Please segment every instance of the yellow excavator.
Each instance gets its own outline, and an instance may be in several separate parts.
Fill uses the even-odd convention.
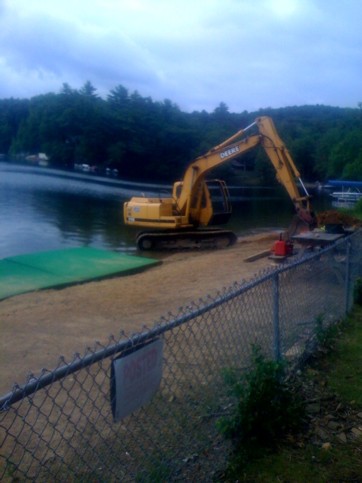
[[[258,118],[251,124],[238,132],[193,161],[187,168],[182,180],[174,183],[171,197],[133,197],[124,204],[124,220],[127,225],[142,227],[147,230],[138,234],[136,242],[139,250],[147,250],[170,248],[208,248],[232,245],[238,239],[232,231],[209,227],[227,223],[231,214],[231,205],[228,189],[224,181],[206,179],[206,175],[213,169],[236,158],[258,146],[262,146],[274,167],[277,179],[285,188],[295,206],[297,222],[312,230],[316,225],[316,218],[311,207],[310,196],[288,151],[278,134],[271,118],[264,116]],[[298,181],[304,192],[300,194],[298,187]]]

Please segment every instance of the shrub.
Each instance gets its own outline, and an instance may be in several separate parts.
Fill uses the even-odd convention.
[[[317,342],[320,349],[328,349],[332,347],[336,338],[336,336],[340,329],[339,325],[335,324],[330,324],[328,325],[324,323],[324,315],[319,315],[316,319],[316,323],[315,330]]]
[[[218,422],[219,429],[225,437],[232,440],[235,449],[243,449],[247,453],[261,447],[273,447],[284,436],[298,430],[301,426],[304,413],[302,399],[298,397],[295,390],[286,380],[285,365],[281,362],[268,360],[264,357],[259,348],[254,348],[252,370],[238,380],[234,373],[230,371],[226,376],[227,384],[231,386],[232,394],[238,399],[234,414],[229,417],[221,418]]]

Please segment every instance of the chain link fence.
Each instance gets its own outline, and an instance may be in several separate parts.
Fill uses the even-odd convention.
[[[253,345],[259,346],[267,357],[285,359],[294,365],[301,362],[315,346],[318,331],[344,317],[353,304],[353,289],[362,272],[362,235],[359,231],[326,248],[312,252],[260,274],[253,280],[232,286],[215,297],[196,302],[175,315],[164,318],[150,330],[118,340],[111,338],[106,346],[97,345],[83,355],[76,355],[73,361],[60,360],[57,368],[31,377],[24,386],[16,386],[0,399],[0,481],[74,482],[165,481],[211,481],[226,465],[230,450],[229,445],[216,430],[216,421],[230,410],[232,403],[222,374],[229,369],[244,371],[249,367]],[[132,384],[127,389],[127,376]]]

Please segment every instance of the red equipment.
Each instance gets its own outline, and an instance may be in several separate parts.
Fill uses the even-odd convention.
[[[273,248],[273,252],[275,256],[289,256],[293,254],[293,243],[289,241],[286,241],[282,239],[282,233],[279,240],[274,243]]]

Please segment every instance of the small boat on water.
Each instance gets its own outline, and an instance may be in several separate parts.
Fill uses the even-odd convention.
[[[338,191],[334,191],[329,195],[335,199],[334,200],[340,204],[347,204],[349,205],[354,204],[362,198],[362,182],[346,181],[333,180],[327,183],[333,188],[339,187],[340,189]]]
[[[355,188],[354,189],[350,188],[346,189],[348,190],[336,191],[331,193],[331,196],[335,199],[340,202],[347,202],[351,203],[352,202],[357,202],[361,197],[362,199],[362,192]]]

